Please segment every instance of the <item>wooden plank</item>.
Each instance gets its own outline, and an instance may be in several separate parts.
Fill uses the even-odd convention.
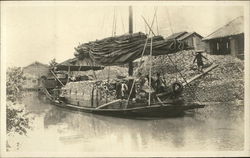
[[[47,99],[53,100],[53,98],[50,94],[46,88],[42,88],[43,93],[49,98]]]
[[[51,72],[53,75],[59,82],[63,87],[64,85],[57,77],[51,69]]]
[[[185,86],[191,82],[201,77],[202,76],[203,76],[218,66],[219,65],[214,64],[212,65],[203,72],[204,73],[199,74],[188,80],[186,80],[188,81],[184,83],[183,86]]]
[[[94,109],[100,109],[112,104],[119,102],[121,102],[121,99],[118,99],[110,102],[97,107],[97,108]]]
[[[203,72],[204,73],[199,74],[188,80],[184,83],[183,84],[184,87],[193,81],[197,79],[206,74],[218,66],[219,65],[214,64],[212,65]],[[156,95],[160,97],[161,96],[163,96],[169,94],[169,92],[162,92],[164,93],[160,93]]]

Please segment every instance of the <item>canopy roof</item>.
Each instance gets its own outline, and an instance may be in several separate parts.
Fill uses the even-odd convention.
[[[63,62],[56,65],[56,70],[61,71],[69,71],[67,70],[74,71],[81,71],[96,70],[100,70],[104,68],[103,66],[97,65],[89,58],[87,58],[80,60],[76,58],[72,58],[74,59],[69,59]]]
[[[128,63],[140,57],[141,57],[145,44],[146,40],[148,40],[144,54],[145,55],[149,55],[150,51],[151,39],[147,37],[144,33],[138,32],[140,33],[127,34],[115,37],[111,37],[82,44],[78,46],[75,50],[76,50],[75,55],[78,59],[82,59],[90,57],[96,63],[103,65],[120,65]],[[154,56],[175,53],[181,50],[185,50],[190,49],[187,45],[182,42],[178,41],[174,39],[170,40],[165,40],[161,35],[153,37],[152,47],[153,51],[152,55]]]

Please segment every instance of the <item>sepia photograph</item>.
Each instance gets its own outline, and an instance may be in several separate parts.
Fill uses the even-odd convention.
[[[250,1],[87,1],[1,1],[1,118],[1,146],[0,157],[102,157],[106,156],[121,157],[127,156],[162,157],[188,157],[192,156],[207,157],[250,156],[249,117],[250,108],[249,93],[249,37]]]

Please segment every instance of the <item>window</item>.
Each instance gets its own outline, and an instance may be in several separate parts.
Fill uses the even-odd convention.
[[[36,83],[36,80],[32,80],[33,83]]]
[[[217,41],[217,50],[219,50],[219,43]]]

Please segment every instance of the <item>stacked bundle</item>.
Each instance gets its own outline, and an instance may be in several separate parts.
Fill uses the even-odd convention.
[[[107,80],[103,80],[99,81],[90,81],[70,82],[68,83],[62,88],[63,92],[62,96],[66,98],[67,100],[73,104],[77,104],[78,101],[79,103],[79,105],[82,106],[91,106],[91,102],[92,98],[95,102],[97,98],[100,105],[108,102],[114,100],[116,96],[115,93],[115,81],[112,80],[111,79],[109,83]],[[97,102],[93,103],[96,104],[96,103]],[[92,97],[93,94],[93,99]]]
[[[138,33],[123,35],[115,37],[111,37],[99,40],[93,42],[85,43],[75,48],[76,51],[75,56],[81,59],[86,57],[90,57],[97,63],[104,65],[119,65],[127,63],[141,57],[144,46],[147,40],[147,43],[144,55],[149,55],[150,51],[150,45],[151,45],[150,41],[145,34],[140,32]],[[188,49],[188,46],[183,43],[179,41],[174,40],[170,40],[166,41],[162,36],[155,36],[152,40],[153,56],[168,54],[174,53],[184,49]]]

